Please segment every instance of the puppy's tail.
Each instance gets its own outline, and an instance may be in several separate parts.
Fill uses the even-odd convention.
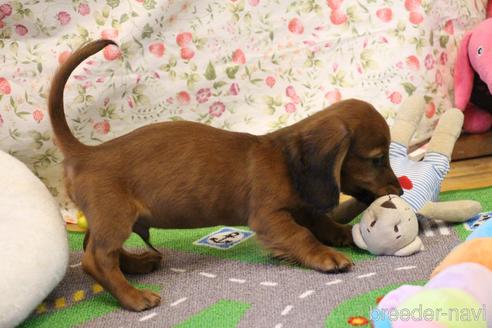
[[[65,62],[60,66],[53,79],[51,85],[48,102],[49,115],[56,140],[58,145],[65,156],[75,152],[83,150],[88,147],[80,142],[72,133],[67,123],[64,111],[64,103],[63,98],[65,85],[72,71],[82,62],[87,58],[101,50],[108,45],[117,45],[113,40],[96,40],[85,45],[77,50],[67,58]]]

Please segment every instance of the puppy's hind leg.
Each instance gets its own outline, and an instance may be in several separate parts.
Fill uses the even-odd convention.
[[[142,239],[151,250],[140,254],[134,254],[122,249],[120,253],[120,265],[121,269],[124,273],[135,274],[140,274],[149,273],[160,268],[163,256],[150,242],[150,237],[149,226],[145,223],[145,219],[140,218],[133,224],[133,232],[140,236]]]
[[[121,305],[127,309],[135,311],[142,311],[159,305],[161,297],[157,294],[146,290],[139,290],[130,285],[120,269],[120,255],[122,251],[122,246],[124,242],[130,235],[132,231],[132,227],[138,215],[136,207],[125,197],[115,199],[94,199],[90,203],[85,212],[89,222],[90,232],[82,261],[83,270],[88,273],[115,297],[117,298]],[[108,206],[109,203],[114,206]]]
[[[119,261],[122,272],[129,274],[140,274],[149,273],[158,269],[160,266],[163,256],[159,252],[153,251],[147,251],[143,253],[136,254],[129,252],[123,248],[122,248],[119,255]],[[83,244],[83,250],[85,251],[90,238],[90,230],[87,230],[84,237]]]
[[[160,268],[163,256],[161,254],[154,251],[147,251],[143,253],[139,254],[134,254],[122,249],[120,252],[120,266],[121,270],[125,273],[132,274],[143,274],[152,272]]]

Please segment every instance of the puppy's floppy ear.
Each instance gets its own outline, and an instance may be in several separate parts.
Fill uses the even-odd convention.
[[[335,120],[328,126],[319,125],[314,129],[300,134],[286,149],[288,164],[294,186],[296,190],[303,200],[318,210],[325,212],[331,210],[339,204],[340,184],[340,178],[342,165],[349,148],[351,139],[350,132],[345,128],[343,123],[339,120]]]

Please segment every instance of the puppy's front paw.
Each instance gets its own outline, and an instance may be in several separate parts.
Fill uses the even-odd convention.
[[[325,232],[325,236],[323,238],[324,243],[331,246],[338,247],[353,246],[354,244],[352,232],[352,226],[350,225],[334,224],[331,228]]]
[[[149,290],[140,290],[134,289],[132,292],[125,296],[125,299],[121,301],[123,307],[129,310],[138,312],[150,309],[159,305],[161,301],[160,295]]]
[[[354,242],[352,232],[352,226],[350,225],[340,225],[339,230],[338,228],[333,237],[333,246],[342,247],[347,246],[351,246],[355,245]]]
[[[353,265],[352,261],[343,254],[332,249],[328,247],[324,247],[317,250],[317,252],[306,259],[307,265],[312,268],[319,271],[326,272],[345,272],[349,270]]]

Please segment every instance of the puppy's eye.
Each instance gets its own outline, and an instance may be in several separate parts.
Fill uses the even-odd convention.
[[[384,163],[385,157],[383,156],[379,156],[381,157],[372,158],[372,161],[373,165],[378,166],[382,166]]]
[[[479,47],[477,50],[478,57],[479,56],[481,56],[482,55],[484,50],[483,47]]]

